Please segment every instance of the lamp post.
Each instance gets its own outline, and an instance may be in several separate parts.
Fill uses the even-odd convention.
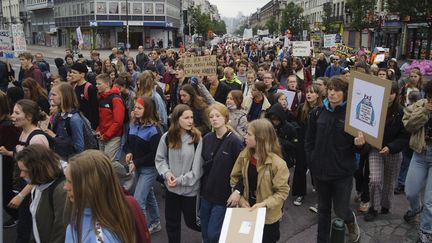
[[[128,0],[126,0],[126,49],[129,55],[129,50],[130,46],[129,41],[129,20],[128,22],[129,16],[129,11]]]

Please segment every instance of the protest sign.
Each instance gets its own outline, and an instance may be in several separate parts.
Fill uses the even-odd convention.
[[[224,219],[219,240],[219,243],[245,242],[254,243],[262,243],[263,232],[265,221],[266,208],[259,208],[252,211],[247,208],[227,208]]]
[[[297,93],[289,90],[277,90],[278,93],[283,93],[286,99],[288,106],[290,109],[291,110],[292,105],[296,94]]]
[[[11,51],[12,49],[12,45],[10,35],[8,30],[0,30],[0,51]]]
[[[243,38],[244,39],[249,39],[253,38],[253,33],[252,29],[244,29]]]
[[[12,24],[12,32],[14,48],[14,51],[18,53],[21,52],[25,52],[26,50],[26,41],[23,29],[23,25],[21,24]]]
[[[77,29],[76,27],[76,31],[78,42],[78,48],[81,49],[84,43],[83,36],[81,30],[81,29],[79,26]]]
[[[211,55],[213,56],[206,56],[188,57],[184,58],[184,67],[185,75],[186,77],[195,76],[201,76],[214,75],[217,73],[216,68],[217,68],[216,55]]]
[[[324,48],[328,48],[332,47],[336,45],[336,34],[330,34],[328,35],[324,35]]]
[[[310,41],[293,41],[292,44],[293,52],[293,56],[299,57],[302,56],[310,56],[311,52],[311,46]]]
[[[257,31],[257,35],[269,35],[269,30],[268,29],[262,30],[258,29]]]
[[[345,126],[345,131],[353,136],[358,136],[358,131],[363,132],[366,142],[380,150],[382,146],[385,125],[387,112],[388,101],[390,94],[392,83],[390,80],[381,79],[375,76],[361,73],[353,71],[350,79],[347,103]]]
[[[345,55],[349,55],[354,54],[354,49],[345,45],[341,44],[337,43],[339,44],[336,44],[336,54]]]

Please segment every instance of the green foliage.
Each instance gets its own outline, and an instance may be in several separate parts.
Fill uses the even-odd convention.
[[[212,22],[212,31],[218,35],[221,35],[226,34],[227,30],[226,32],[226,25],[224,21],[222,20],[218,21],[214,20]]]
[[[274,34],[278,29],[278,23],[276,22],[276,18],[277,17],[273,16],[266,22],[266,26],[269,31],[269,34]]]
[[[300,36],[302,35],[301,33],[306,22],[303,17],[302,14],[304,10],[299,6],[295,4],[292,2],[286,5],[284,9],[282,11],[282,16],[280,26],[280,31],[284,33],[287,29],[291,30],[294,35]]]
[[[345,7],[350,11],[353,17],[351,24],[351,27],[356,30],[359,31],[372,26],[375,25],[374,21],[376,20],[372,19],[369,19],[368,16],[372,16],[375,8],[376,1],[374,0],[348,0],[346,3]]]
[[[191,19],[191,23],[195,30],[195,33],[199,34],[206,38],[207,36],[208,31],[212,31],[218,35],[222,35],[226,33],[226,25],[224,21],[222,20],[218,21],[214,20],[212,22],[210,15],[206,13],[201,12],[201,10],[199,6],[190,9]]]
[[[432,16],[432,5],[430,1],[424,0],[409,1],[405,0],[388,0],[387,10],[391,13],[398,13],[402,19],[403,17],[410,16],[412,22],[427,22],[428,17]]]
[[[235,32],[236,35],[240,35],[242,36],[244,32],[244,29],[249,28],[246,22],[244,22],[244,24],[243,22]]]
[[[323,11],[322,22],[322,26],[325,33],[332,33],[335,31],[332,25],[331,17],[332,13],[332,3],[330,2],[328,2],[323,4]]]

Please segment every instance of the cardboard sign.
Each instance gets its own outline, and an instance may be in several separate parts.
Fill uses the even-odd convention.
[[[329,35],[324,35],[324,48],[328,48],[332,47],[336,45],[336,34],[331,34]]]
[[[310,41],[293,41],[292,44],[293,52],[293,56],[297,57],[304,56],[310,56],[311,52],[311,45]]]
[[[345,45],[341,44],[336,44],[336,54],[349,55],[350,55],[354,53],[354,49]]]
[[[184,58],[184,67],[185,75],[186,77],[195,76],[202,76],[215,75],[217,72],[216,67],[217,69],[216,55],[211,55],[213,56],[206,56],[190,57]]]
[[[244,39],[249,39],[253,38],[253,30],[251,29],[244,29],[243,38]]]
[[[12,45],[10,35],[8,30],[0,30],[0,51],[11,51],[12,49]]]
[[[378,77],[353,71],[350,79],[347,103],[345,126],[345,131],[355,137],[358,137],[358,131],[362,131],[367,143],[380,150],[382,146],[385,125],[387,113],[388,101],[390,94],[392,83],[392,81],[378,78]]]
[[[227,208],[219,240],[219,243],[245,242],[254,243],[261,243],[262,241],[266,210],[265,208],[259,208],[253,211],[247,208]]]

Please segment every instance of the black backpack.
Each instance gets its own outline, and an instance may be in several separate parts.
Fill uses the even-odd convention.
[[[19,141],[18,144],[23,146],[26,147],[30,145],[30,142],[33,137],[37,135],[44,135],[47,139],[49,143],[49,147],[52,149],[54,149],[54,139],[43,131],[44,130],[39,129],[35,129],[29,134],[25,142],[23,142]]]

